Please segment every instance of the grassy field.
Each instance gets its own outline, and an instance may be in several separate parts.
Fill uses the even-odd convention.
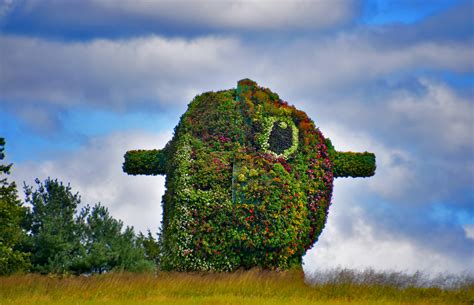
[[[455,282],[445,281],[440,286],[447,284],[448,288],[434,287],[434,282],[421,284],[417,276],[408,276],[401,274],[357,273],[342,270],[321,276],[316,274],[305,280],[302,271],[280,272],[264,272],[255,270],[228,274],[171,273],[145,274],[114,273],[87,277],[81,276],[55,277],[30,274],[0,277],[0,305],[15,304],[166,304],[379,304],[474,304],[474,284],[472,279]]]

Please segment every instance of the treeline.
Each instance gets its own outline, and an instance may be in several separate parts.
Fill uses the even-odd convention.
[[[73,193],[71,186],[50,177],[43,182],[37,178],[33,186],[24,185],[25,203],[19,199],[16,183],[8,180],[12,164],[0,164],[0,275],[6,275],[18,272],[32,272],[62,274],[85,274],[109,272],[113,270],[136,271],[155,270],[159,252],[158,244],[149,230],[146,236],[141,233],[135,234],[133,228],[112,217],[106,207],[96,203],[93,207],[88,205],[79,210],[81,199],[78,193]],[[0,160],[4,159],[5,139],[0,137]]]

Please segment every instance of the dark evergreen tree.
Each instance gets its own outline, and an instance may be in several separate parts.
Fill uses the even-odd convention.
[[[27,210],[18,198],[17,189],[15,182],[11,182],[1,176],[5,175],[9,175],[12,164],[0,164],[0,193],[0,275],[6,275],[11,273],[24,271],[28,269],[30,265],[29,258],[29,254],[20,250],[20,244],[26,239],[26,234],[22,226],[25,220]],[[3,160],[5,156],[4,151],[5,142],[4,138],[0,138],[0,160]]]
[[[154,268],[153,261],[146,259],[144,251],[140,243],[140,239],[136,237],[132,227],[128,227],[122,232],[123,225],[122,221],[114,219],[109,213],[108,209],[100,204],[97,204],[91,209],[87,206],[82,213],[85,217],[84,230],[84,247],[85,251],[81,261],[78,265],[82,268],[80,272],[97,273],[103,273],[114,269],[118,270],[137,271],[149,270]]]
[[[31,222],[31,250],[32,254],[31,259],[34,270],[43,273],[66,273],[70,270],[74,262],[76,262],[81,254],[81,227],[78,220],[75,215],[80,201],[80,197],[78,193],[72,194],[70,185],[65,185],[56,179],[47,178],[43,184],[39,179],[35,180],[37,187],[35,191],[31,186],[25,186],[26,201],[32,205]]]
[[[157,239],[155,239],[150,231],[151,230],[147,230],[147,236],[140,232],[138,235],[138,240],[145,252],[145,257],[149,260],[154,262],[158,265],[160,251],[160,247]]]
[[[123,228],[123,222],[113,218],[106,207],[97,204],[91,208],[87,206],[77,213],[81,201],[78,193],[73,194],[70,185],[65,185],[56,179],[47,178],[43,184],[36,178],[36,190],[29,186],[25,186],[26,200],[32,205],[31,220],[31,246],[33,270],[43,273],[101,273],[114,270],[137,271],[152,270],[155,266],[154,262],[146,258],[145,251],[140,238],[135,235],[133,228],[129,227]]]
[[[156,266],[154,262],[150,260],[146,259],[144,250],[141,245],[136,235],[135,235],[133,227],[127,227],[118,239],[118,248],[120,249],[118,259],[117,265],[114,269],[135,272],[150,271],[154,270]]]

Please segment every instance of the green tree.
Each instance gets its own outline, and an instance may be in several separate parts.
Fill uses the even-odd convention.
[[[25,240],[26,236],[25,230],[22,227],[25,221],[27,209],[22,204],[17,195],[17,188],[15,182],[8,182],[7,178],[0,178],[0,275],[6,275],[11,273],[24,271],[28,269],[30,265],[29,258],[29,254],[24,252],[19,249],[20,244]],[[0,164],[0,177],[4,175],[9,175],[12,164]],[[5,142],[4,138],[0,138],[0,160],[3,160],[5,156],[4,151]]]
[[[85,219],[84,228],[84,238],[85,251],[82,262],[79,265],[83,268],[81,272],[101,273],[113,270],[142,271],[154,269],[154,265],[152,261],[146,259],[144,250],[141,246],[139,237],[137,238],[132,228],[127,226],[122,232],[123,225],[122,221],[114,219],[109,213],[108,209],[100,204],[96,204],[91,210],[87,206],[82,213]]]
[[[70,185],[65,185],[56,179],[47,178],[43,184],[39,179],[35,180],[37,187],[35,191],[31,186],[25,186],[26,201],[31,204],[32,208],[31,219],[31,250],[32,254],[31,259],[34,270],[43,273],[67,273],[78,259],[81,253],[81,227],[78,220],[81,217],[76,217],[77,208],[80,203],[80,197],[78,193],[72,194]]]
[[[155,239],[150,231],[148,229],[146,237],[141,231],[138,235],[138,240],[145,253],[145,257],[149,260],[155,262],[155,264],[158,264],[160,251],[160,247],[157,239]]]
[[[87,205],[78,214],[78,207],[81,202],[79,194],[73,194],[70,184],[66,185],[56,179],[49,178],[43,183],[36,179],[36,189],[25,185],[26,200],[32,205],[31,220],[31,243],[32,261],[34,270],[43,273],[101,273],[115,270],[138,271],[153,270],[155,266],[154,262],[147,258],[140,238],[136,236],[132,227],[123,228],[123,222],[113,218],[106,207],[96,203],[92,208]]]

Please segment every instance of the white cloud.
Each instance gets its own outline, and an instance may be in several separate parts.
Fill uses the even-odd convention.
[[[468,203],[461,198],[471,186],[474,173],[474,161],[473,157],[474,147],[473,126],[474,105],[466,98],[458,94],[455,89],[441,82],[421,78],[411,80],[412,87],[398,87],[390,90],[382,89],[382,93],[374,91],[375,99],[370,90],[340,99],[337,95],[328,99],[312,101],[305,100],[301,105],[315,121],[325,135],[332,140],[337,150],[345,151],[369,151],[375,153],[377,161],[376,175],[368,180],[372,190],[384,199],[409,205],[442,202],[467,208]]]
[[[341,267],[363,270],[369,268],[377,270],[396,271],[405,271],[409,272],[422,271],[427,274],[445,273],[454,274],[465,271],[474,272],[474,264],[469,257],[459,257],[451,252],[445,253],[433,247],[429,243],[402,235],[395,231],[386,231],[375,223],[384,221],[380,218],[375,222],[369,218],[368,214],[364,214],[364,196],[360,196],[364,185],[353,180],[338,180],[335,186],[333,205],[331,206],[327,224],[318,242],[304,257],[304,268],[307,273]]]
[[[201,27],[213,29],[273,30],[280,29],[286,30],[294,28],[299,29],[323,29],[346,23],[355,16],[357,7],[355,0],[339,1],[280,0],[276,1],[264,0],[226,0],[222,1],[208,0],[181,0],[177,1],[169,0],[150,1],[146,0],[123,0],[119,1],[103,0],[68,1],[73,5],[82,4],[80,11],[67,13],[68,20],[58,12],[65,6],[59,1],[37,0],[30,0],[25,2],[25,9],[50,12],[43,15],[43,19],[48,17],[60,23],[66,23],[82,21],[86,20],[95,24],[100,24],[111,20],[116,22],[120,18],[126,22],[132,23],[137,19],[149,25],[159,24],[193,27]],[[102,12],[101,16],[96,15],[96,11]]]
[[[53,159],[42,161],[35,163],[29,161],[22,163],[16,163],[12,172],[12,178],[16,180],[18,185],[22,185],[23,180],[29,185],[33,185],[34,179],[38,178],[43,181],[49,176],[65,183],[70,182],[73,192],[79,192],[82,198],[82,203],[91,205],[100,202],[107,207],[113,216],[124,221],[124,225],[133,225],[137,231],[144,231],[149,229],[153,232],[157,232],[161,219],[161,198],[164,193],[164,176],[129,176],[122,172],[123,156],[127,150],[136,149],[161,149],[171,137],[171,133],[164,133],[155,135],[133,132],[112,134],[105,137],[98,137],[93,139],[83,147],[71,153],[64,153]]]
[[[376,154],[376,165],[377,167],[375,175],[364,181],[370,189],[371,193],[377,194],[382,198],[393,200],[407,199],[416,189],[418,184],[416,178],[416,173],[413,168],[414,157],[408,152],[389,145],[389,143],[382,143],[372,138],[369,134],[347,126],[338,122],[325,123],[324,133],[327,138],[330,138],[337,151],[348,151],[361,152],[368,151]]]
[[[11,37],[0,37],[0,47],[2,70],[0,77],[0,89],[3,99],[21,101],[40,101],[44,104],[60,105],[81,104],[108,106],[121,109],[126,105],[132,106],[139,103],[185,104],[198,92],[196,87],[203,83],[204,76],[208,76],[213,80],[225,70],[231,71],[231,63],[236,64],[237,54],[243,55],[238,41],[230,38],[205,37],[192,40],[170,39],[154,36],[123,41],[99,40],[81,43],[63,43],[31,38]]]
[[[296,99],[304,99],[310,94],[314,96],[322,93],[326,95],[350,88],[349,92],[357,92],[357,88],[369,83],[373,84],[378,80],[382,80],[396,73],[401,74],[418,69],[433,70],[446,70],[461,73],[474,70],[474,56],[471,51],[472,46],[467,43],[434,43],[422,41],[407,45],[383,46],[359,33],[355,32],[350,34],[340,33],[328,38],[321,38],[316,41],[306,41],[302,40],[291,43],[282,48],[273,49],[266,54],[266,68],[272,72],[262,75],[271,88],[283,88],[283,92]]]
[[[473,240],[474,240],[474,224],[467,224],[463,227],[465,234],[466,238]]]
[[[0,36],[0,47],[2,71],[0,75],[0,99],[25,109],[35,103],[45,106],[64,106],[74,104],[81,104],[112,109],[143,106],[148,104],[165,106],[186,104],[194,95],[204,91],[234,87],[237,80],[247,77],[253,78],[262,84],[297,100],[312,94],[335,92],[349,86],[357,86],[391,74],[409,69],[447,69],[461,72],[474,70],[474,58],[469,44],[455,43],[449,44],[419,43],[398,48],[380,48],[368,39],[356,34],[339,34],[314,41],[308,40],[289,41],[284,44],[268,41],[261,43],[246,41],[236,38],[207,36],[193,39],[169,38],[154,36],[124,40],[96,40],[85,42],[62,42],[23,37]]]
[[[447,151],[457,151],[461,149],[473,149],[474,141],[474,123],[472,119],[474,116],[474,105],[468,100],[456,95],[456,93],[444,84],[438,83],[424,79],[420,79],[421,83],[427,92],[421,96],[414,95],[406,90],[398,92],[392,99],[388,101],[388,111],[394,116],[398,117],[401,124],[400,129],[409,129],[409,133],[413,136],[416,136],[421,145],[425,146],[432,149],[441,149]]]
[[[4,17],[13,9],[14,5],[14,4],[13,0],[1,0],[0,3],[0,24]]]
[[[412,152],[399,148],[396,143],[391,143],[388,138],[382,143],[350,122],[322,120],[324,135],[331,139],[336,149],[340,151],[372,152],[376,154],[377,168],[375,175],[367,179],[335,179],[333,195],[333,203],[330,209],[327,224],[319,240],[304,258],[304,268],[307,273],[340,267],[344,268],[406,271],[410,272],[421,271],[433,275],[437,273],[456,273],[465,271],[474,272],[474,265],[470,256],[466,256],[472,229],[470,225],[464,226],[464,231],[458,229],[459,224],[453,219],[449,227],[428,218],[433,207],[431,197],[445,191],[442,187],[424,180],[434,172],[422,173],[423,167],[416,167],[415,163],[423,163],[423,158]],[[439,120],[432,124],[448,124],[449,120]],[[439,166],[443,172],[444,162],[441,158]],[[439,134],[429,135],[423,134],[427,137],[437,137]],[[419,113],[420,119],[423,120],[423,114]],[[416,130],[411,131],[416,134]]]

